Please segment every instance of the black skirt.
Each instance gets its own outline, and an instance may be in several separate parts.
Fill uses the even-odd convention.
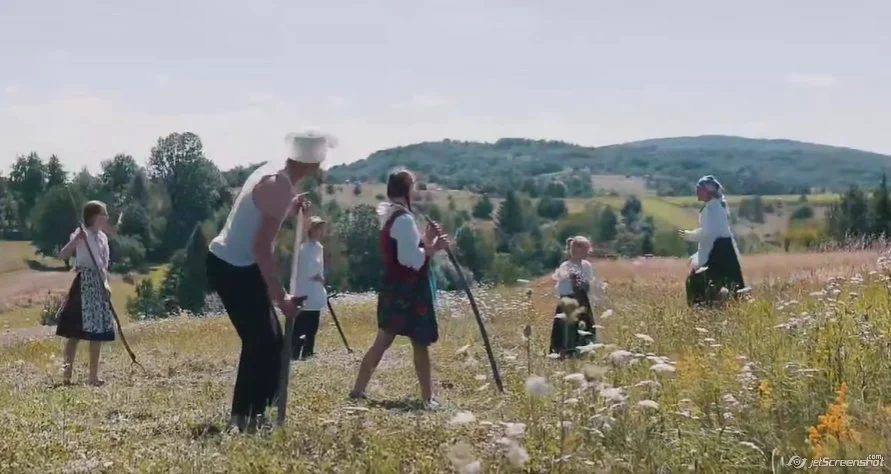
[[[737,297],[737,291],[745,287],[740,264],[732,238],[728,237],[723,237],[715,240],[707,261],[703,266],[708,268],[698,274],[694,269],[688,276],[686,282],[686,293],[688,306],[712,305],[720,301],[720,293],[722,288],[727,288],[731,297]]]
[[[552,326],[551,339],[549,352],[558,354],[562,357],[578,354],[577,347],[594,342],[596,334],[595,324],[592,312],[592,307],[586,291],[577,289],[572,296],[563,296],[555,311],[555,316]],[[572,320],[571,308],[567,308],[563,303],[562,298],[573,298],[578,304],[577,321]],[[579,334],[580,330],[591,334]],[[566,317],[555,317],[561,314]]]
[[[58,315],[57,335],[65,338],[94,341],[111,341],[115,340],[114,325],[114,318],[109,301],[104,293],[105,288],[101,273],[94,268],[79,269]]]

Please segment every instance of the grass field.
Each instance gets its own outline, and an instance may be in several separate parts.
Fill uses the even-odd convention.
[[[0,241],[0,298],[0,333],[8,330],[39,326],[42,306],[51,294],[64,294],[74,277],[74,273],[66,272],[57,260],[40,257],[35,254],[34,249],[28,242],[8,241]],[[122,317],[126,316],[126,300],[135,295],[135,284],[126,283],[120,275],[112,275],[111,281],[112,289],[112,303]],[[154,267],[147,276],[156,284],[160,284],[166,273],[166,265]],[[28,260],[38,263],[48,270],[40,271],[29,270]],[[137,275],[136,282],[141,277]]]
[[[609,283],[606,300],[599,305],[599,344],[578,361],[561,362],[545,357],[555,299],[547,278],[524,287],[476,290],[507,389],[505,396],[496,393],[475,323],[463,297],[443,297],[439,317],[441,339],[433,348],[437,396],[447,408],[439,412],[418,411],[412,401],[418,397],[408,343],[400,339],[385,357],[368,391],[372,402],[354,404],[345,400],[363,351],[374,334],[374,297],[359,295],[333,303],[355,354],[347,356],[327,315],[323,321],[315,361],[293,364],[287,425],[283,430],[257,437],[224,433],[239,345],[227,319],[169,321],[128,326],[129,341],[149,373],[133,372],[119,343],[107,348],[102,374],[108,383],[99,389],[78,385],[59,389],[61,341],[50,339],[0,348],[0,472],[418,472],[770,472],[773,451],[781,457],[864,459],[871,454],[891,454],[891,305],[885,268],[876,264],[876,252],[841,253],[746,256],[743,263],[751,298],[721,311],[692,311],[684,305],[682,291],[687,268],[684,260],[656,259],[595,263],[595,271]],[[86,366],[82,357],[74,375],[82,380]],[[528,347],[522,332],[525,325],[532,327]]]
[[[775,204],[780,203],[784,205],[797,205],[806,203],[815,206],[828,206],[838,202],[840,196],[836,194],[816,194],[806,196],[806,201],[802,201],[800,195],[770,195],[762,196],[763,203],[768,204],[768,203]],[[699,208],[702,204],[697,201],[696,196],[669,197],[661,197],[664,201],[678,206],[693,207]],[[727,198],[728,204],[735,206],[739,204],[742,200],[747,198],[751,199],[752,196],[729,195]]]

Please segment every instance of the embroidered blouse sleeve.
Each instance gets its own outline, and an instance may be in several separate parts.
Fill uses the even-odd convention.
[[[416,270],[420,270],[426,262],[427,257],[422,247],[420,247],[421,237],[413,218],[407,214],[403,214],[395,219],[390,230],[391,237],[397,241],[397,260],[402,265]]]

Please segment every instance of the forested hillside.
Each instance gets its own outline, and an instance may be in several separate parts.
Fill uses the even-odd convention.
[[[598,191],[590,186],[590,175],[624,175],[645,177],[648,185],[656,194],[669,196],[690,194],[692,182],[702,174],[716,174],[732,194],[753,195],[805,194],[815,192],[843,192],[849,185],[873,186],[891,162],[890,156],[858,150],[787,140],[750,139],[730,136],[702,136],[657,139],[593,148],[563,142],[507,138],[491,143],[453,141],[427,142],[379,151],[360,161],[332,168],[330,175],[336,181],[380,181],[392,167],[404,166],[426,175],[427,180],[449,188],[503,196],[508,190],[541,191],[556,182],[565,187],[567,196],[586,197]]]

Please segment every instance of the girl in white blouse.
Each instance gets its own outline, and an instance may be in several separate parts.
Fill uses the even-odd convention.
[[[592,292],[602,287],[596,280],[591,263],[587,259],[591,251],[591,242],[581,235],[567,239],[566,247],[569,258],[560,265],[553,275],[557,295],[560,299],[556,309],[552,327],[550,353],[555,353],[563,357],[576,354],[578,346],[593,342],[595,335],[592,302],[593,297]]]
[[[88,383],[97,387],[103,383],[98,376],[98,371],[101,342],[113,341],[115,337],[113,316],[109,300],[110,288],[108,280],[109,260],[109,246],[106,231],[114,231],[108,223],[108,212],[105,204],[99,201],[90,201],[83,208],[83,218],[86,228],[86,233],[80,227],[72,233],[69,242],[59,251],[59,257],[66,262],[74,253],[76,275],[64,303],[59,312],[56,334],[67,339],[64,351],[64,362],[63,383],[70,385],[77,346],[80,340],[90,341],[89,375]]]
[[[306,360],[314,355],[314,344],[316,335],[318,331],[321,313],[327,302],[327,292],[325,287],[323,246],[321,242],[327,229],[327,222],[318,216],[308,217],[307,238],[302,244],[298,256],[298,276],[296,297],[307,297],[295,322],[295,329],[292,342],[292,360]]]
[[[739,253],[730,226],[728,210],[723,187],[712,175],[702,177],[698,182],[696,189],[698,200],[704,203],[699,216],[700,227],[694,230],[685,230],[680,233],[688,240],[697,242],[697,252],[691,256],[691,270],[686,283],[688,304],[692,306],[712,304],[717,301],[722,288],[726,289],[732,295],[736,295],[736,291],[745,287],[739,260]]]

